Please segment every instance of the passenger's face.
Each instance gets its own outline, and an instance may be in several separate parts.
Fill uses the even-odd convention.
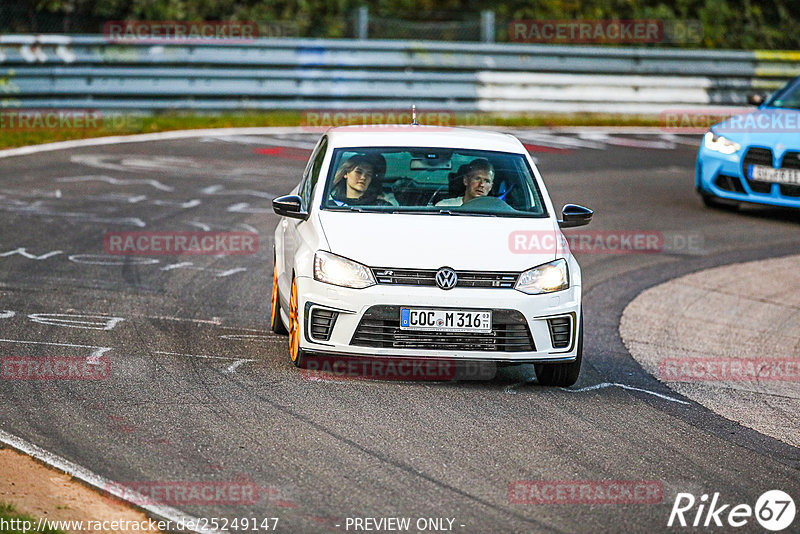
[[[472,170],[464,178],[464,182],[466,186],[466,195],[468,200],[479,197],[488,195],[492,188],[493,184],[493,179],[486,170]]]
[[[374,177],[374,168],[368,164],[360,164],[345,175],[347,182],[349,196],[361,197],[365,193]]]

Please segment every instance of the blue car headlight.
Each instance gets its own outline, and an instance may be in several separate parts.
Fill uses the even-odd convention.
[[[722,136],[717,135],[710,131],[704,135],[704,145],[707,149],[725,154],[732,154],[740,150],[741,146],[737,143]]]

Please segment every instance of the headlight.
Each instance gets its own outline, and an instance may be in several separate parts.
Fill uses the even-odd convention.
[[[528,270],[523,272],[520,276],[515,286],[515,289],[530,294],[536,294],[549,293],[569,288],[569,277],[567,263],[565,259],[561,258]]]
[[[323,251],[317,251],[314,260],[314,276],[315,280],[334,285],[359,289],[368,287],[376,284],[375,279],[370,269],[363,265],[348,259]]]
[[[732,154],[736,152],[741,148],[739,144],[721,136],[719,136],[710,131],[704,135],[704,145],[707,149],[719,152],[725,154]]]

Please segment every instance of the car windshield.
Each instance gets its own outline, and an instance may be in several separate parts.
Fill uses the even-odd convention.
[[[547,212],[541,194],[525,156],[521,154],[449,148],[370,147],[335,149],[324,193],[322,209],[363,212],[391,212],[454,215],[517,217],[547,217]]]
[[[772,97],[767,103],[766,105],[770,107],[783,108],[800,109],[800,77],[789,83],[776,93]]]

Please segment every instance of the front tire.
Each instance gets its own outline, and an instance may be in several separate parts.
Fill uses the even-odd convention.
[[[534,368],[538,383],[544,386],[569,387],[577,382],[579,375],[582,361],[583,341],[583,315],[581,311],[581,318],[577,338],[577,354],[576,358],[573,362],[534,364]]]
[[[270,328],[274,333],[282,335],[288,334],[288,330],[284,324],[280,314],[280,302],[278,286],[277,269],[277,265],[275,264],[273,275],[271,299],[271,313]]]
[[[299,313],[297,287],[296,279],[293,277],[292,281],[290,301],[289,320],[289,326],[288,330],[289,336],[289,347],[290,357],[295,366],[300,368],[304,367],[306,358],[305,352],[300,346],[301,325],[299,319]]]

